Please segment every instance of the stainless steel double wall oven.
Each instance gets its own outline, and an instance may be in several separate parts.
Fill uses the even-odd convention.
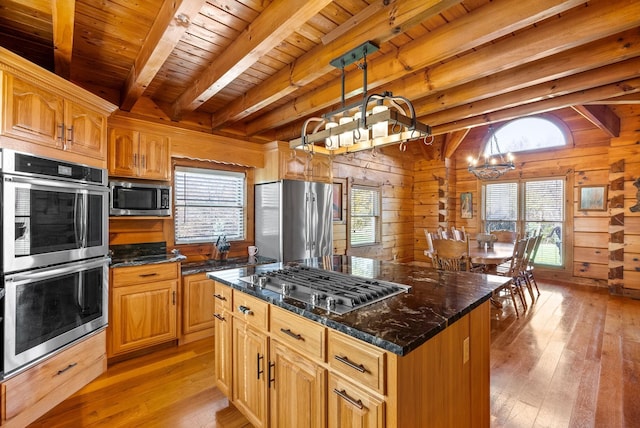
[[[2,280],[4,297],[0,306],[2,312],[2,369],[4,377],[17,373],[88,334],[105,327],[108,319],[108,217],[109,195],[106,170],[4,149],[0,152],[2,173]]]

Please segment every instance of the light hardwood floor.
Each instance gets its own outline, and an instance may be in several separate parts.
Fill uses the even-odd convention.
[[[635,427],[640,419],[640,312],[640,301],[609,296],[606,290],[580,286],[540,284],[542,295],[519,320],[514,318],[512,308],[507,306],[492,313],[491,380],[491,427]],[[106,373],[34,423],[32,427],[238,427],[250,427],[242,416],[213,385],[213,340],[204,340],[177,348],[165,349],[149,355],[111,365]]]

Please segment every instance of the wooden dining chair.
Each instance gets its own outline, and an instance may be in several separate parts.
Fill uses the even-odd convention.
[[[432,264],[437,269],[451,271],[470,271],[469,244],[468,240],[462,241],[451,239],[437,239],[433,241],[434,251],[432,257]]]
[[[433,243],[434,238],[434,234],[430,233],[425,227],[424,231],[427,243],[427,248],[429,256],[433,255],[434,250]]]
[[[534,260],[539,248],[543,238],[542,234],[537,234],[539,235],[533,237],[534,241],[533,247],[526,263],[524,269],[522,273],[524,277],[531,292],[532,292],[532,285],[535,286],[538,296],[540,296],[540,291],[534,276]]]
[[[452,238],[459,241],[463,241],[466,240],[466,234],[463,227],[460,229],[458,229],[454,226],[451,227]]]
[[[517,232],[510,231],[504,230],[495,230],[490,233],[496,236],[498,242],[514,243],[518,240],[518,236]]]
[[[513,303],[517,318],[519,318],[519,314],[516,302],[515,295],[518,295],[519,298],[523,307],[523,311],[526,311],[527,306],[522,289],[522,284],[525,281],[521,273],[524,260],[527,243],[527,239],[521,239],[516,241],[510,261],[497,266],[496,273],[498,275],[508,277],[510,278],[509,282],[494,291],[494,295],[498,294],[503,291],[508,291]]]

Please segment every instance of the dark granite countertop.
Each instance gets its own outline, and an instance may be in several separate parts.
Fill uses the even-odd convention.
[[[178,252],[167,253],[166,242],[153,242],[151,243],[144,243],[115,245],[110,247],[111,257],[111,262],[110,266],[114,268],[119,267],[137,266],[149,264],[154,264],[178,262],[186,260],[186,256],[182,255]]]
[[[179,254],[163,254],[159,255],[136,256],[129,258],[112,258],[110,266],[113,268],[120,267],[137,266],[149,264],[154,264],[180,262],[186,260],[186,256]]]
[[[208,277],[332,328],[399,355],[405,355],[490,298],[493,291],[508,281],[505,277],[464,272],[448,272],[410,264],[399,264],[349,256],[334,256],[325,258],[307,259],[294,263],[408,285],[412,287],[410,292],[397,295],[342,315],[329,313],[325,310],[287,298],[283,298],[277,293],[255,287],[239,279],[243,277],[283,267],[283,263],[277,263],[210,272]]]
[[[216,271],[237,268],[247,266],[253,266],[272,263],[277,261],[274,259],[262,256],[249,257],[248,255],[243,257],[239,257],[229,258],[225,260],[206,260],[182,263],[182,276],[206,272]]]

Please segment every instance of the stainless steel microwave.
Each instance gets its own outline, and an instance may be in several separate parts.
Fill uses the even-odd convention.
[[[111,216],[171,216],[171,186],[156,184],[117,181],[109,181],[110,193],[110,208],[109,212]]]

